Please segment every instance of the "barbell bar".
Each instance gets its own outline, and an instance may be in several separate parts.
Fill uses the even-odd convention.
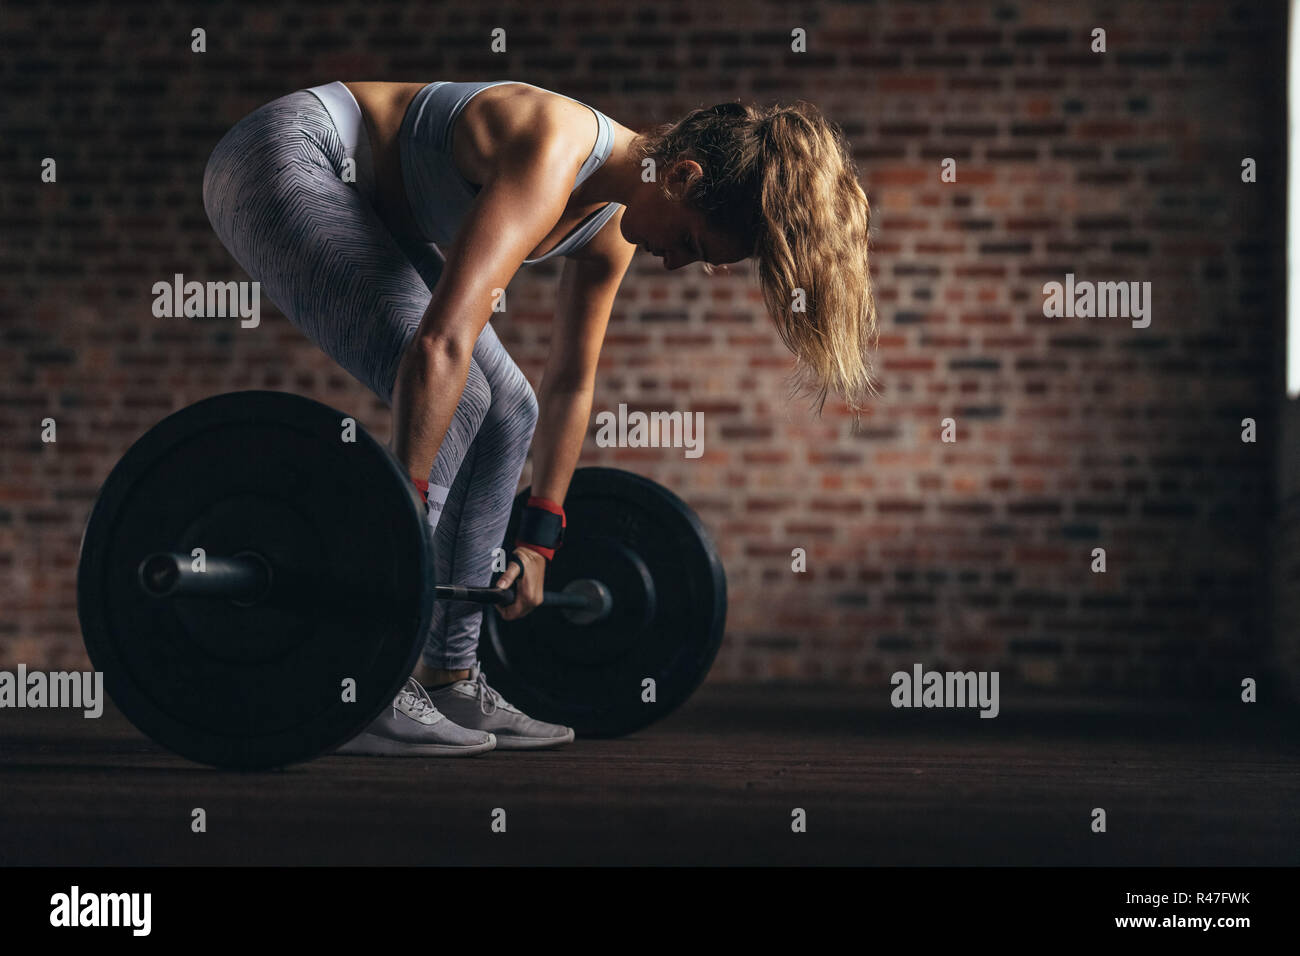
[[[194,559],[188,555],[170,552],[157,552],[145,558],[139,565],[138,578],[142,591],[157,599],[191,596],[221,598],[246,606],[269,599],[275,578],[273,566],[265,557],[254,552],[245,552],[227,557],[219,556],[204,557],[202,569],[196,569]],[[594,579],[579,579],[569,583],[564,591],[544,591],[540,607],[573,611],[584,625],[607,617],[613,607],[613,596],[603,583]],[[458,585],[434,585],[435,599],[503,606],[513,604],[516,598],[516,588],[506,588]]]

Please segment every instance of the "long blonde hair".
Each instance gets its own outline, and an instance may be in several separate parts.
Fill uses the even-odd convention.
[[[781,338],[796,359],[796,391],[814,395],[814,410],[820,415],[829,391],[843,397],[856,421],[868,398],[876,393],[870,353],[878,341],[878,320],[868,262],[870,209],[842,132],[813,105],[800,101],[793,106],[761,108],[732,102],[692,111],[679,121],[638,136],[632,147],[637,160],[653,159],[660,170],[686,158],[698,162],[704,171],[690,183],[682,197],[714,225],[741,238],[756,261],[764,302]]]

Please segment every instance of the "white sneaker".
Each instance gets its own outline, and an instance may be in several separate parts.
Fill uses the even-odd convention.
[[[409,678],[394,700],[390,709],[384,711],[360,734],[337,749],[336,753],[344,755],[405,756],[469,756],[488,752],[496,746],[496,737],[491,733],[465,728],[448,719],[435,707],[422,686],[413,678]]]
[[[489,687],[477,661],[471,669],[470,678],[428,692],[431,700],[452,720],[464,727],[495,734],[497,750],[543,749],[572,743],[575,732],[569,727],[543,722],[529,717],[504,700],[498,692]]]

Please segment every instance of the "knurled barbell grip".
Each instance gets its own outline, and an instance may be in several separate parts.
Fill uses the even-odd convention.
[[[454,585],[437,585],[435,589],[435,597],[441,600],[456,600],[484,604],[507,606],[515,602],[516,593],[514,588],[481,587]],[[545,591],[543,597],[543,606],[581,610],[598,611],[603,607],[600,602],[585,594]]]

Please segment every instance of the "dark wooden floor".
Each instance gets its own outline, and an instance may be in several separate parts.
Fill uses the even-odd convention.
[[[1088,708],[1004,701],[1001,717],[982,721],[972,712],[868,710],[854,692],[706,687],[679,713],[631,739],[587,742],[544,754],[499,753],[463,760],[328,758],[273,774],[230,774],[192,765],[155,748],[110,710],[97,722],[60,712],[6,710],[0,716],[0,864],[443,864],[500,863],[656,864],[1293,865],[1300,861],[1300,746],[1295,716],[1241,705],[1220,710],[1176,702],[1151,709],[1096,702]],[[1093,807],[1107,809],[1108,833],[1089,831]],[[791,810],[807,810],[807,833],[791,833]],[[191,833],[191,810],[206,809],[207,833]],[[491,833],[491,813],[506,810],[507,833]]]

